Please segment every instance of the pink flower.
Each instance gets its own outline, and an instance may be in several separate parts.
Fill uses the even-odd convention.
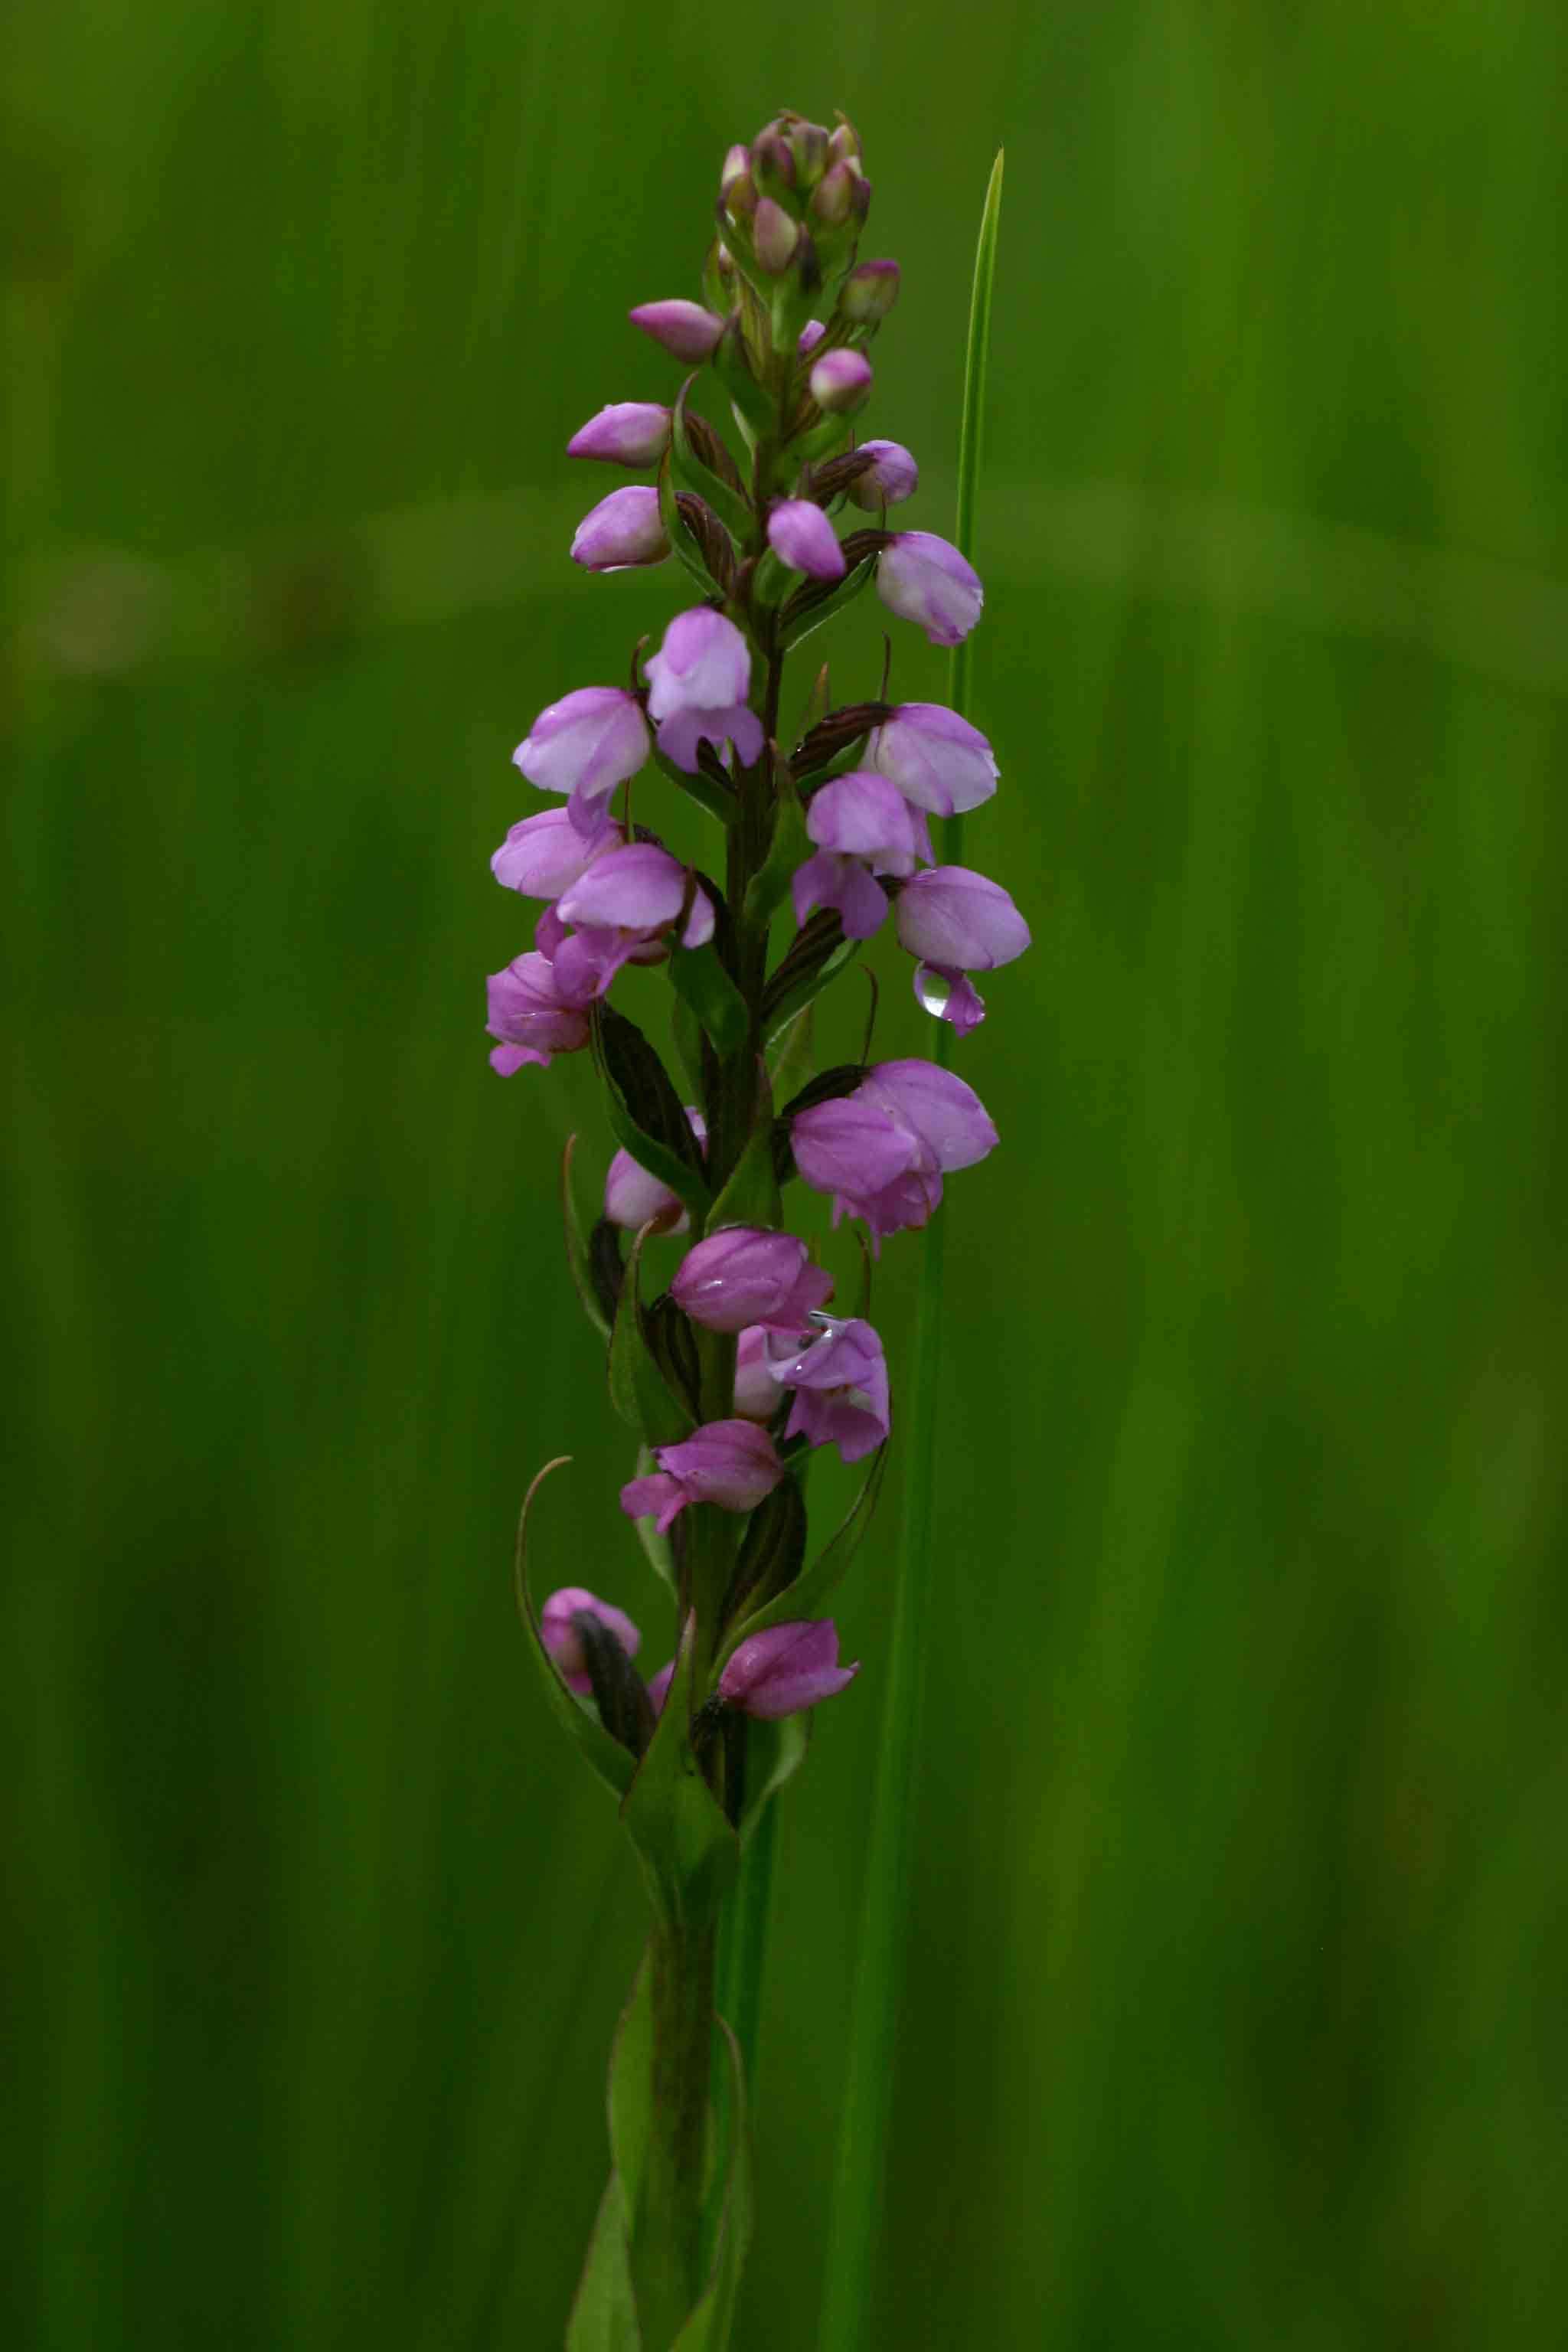
[[[672,1658],[650,1678],[647,1687],[656,1719],[662,1712],[673,1675],[675,1662]]]
[[[776,1485],[785,1471],[769,1434],[749,1420],[732,1418],[702,1424],[686,1441],[654,1450],[659,1471],[621,1487],[621,1507],[629,1517],[655,1517],[659,1533],[665,1532],[681,1510],[695,1503],[710,1503],[734,1512],[750,1512]]]
[[[965,638],[979,619],[984,594],[979,576],[956,548],[939,537],[923,531],[898,533],[879,555],[877,572],[878,593],[891,612],[921,626],[932,645],[952,646]]]
[[[801,233],[798,226],[772,197],[764,196],[756,205],[752,223],[755,252],[763,272],[777,277],[789,268],[798,247]]]
[[[568,456],[614,463],[637,469],[658,462],[670,438],[671,412],[668,407],[647,403],[618,403],[605,406],[575,434],[566,446]]]
[[[813,318],[801,329],[797,341],[797,352],[804,356],[812,351],[821,341],[826,331],[825,323]]]
[[[942,1174],[974,1163],[994,1147],[997,1133],[977,1096],[963,1080],[922,1059],[877,1065],[851,1095],[809,1106],[791,1120],[791,1141],[796,1167],[808,1185],[833,1197],[835,1224],[845,1215],[861,1217],[868,1226],[874,1249],[891,1232],[923,1226],[942,1197]]]
[[[488,1034],[502,1041],[490,1052],[490,1065],[500,1075],[511,1075],[527,1065],[548,1066],[554,1054],[579,1051],[588,1043],[589,1023],[585,1011],[561,994],[552,963],[538,952],[527,952],[488,980]]]
[[[844,1690],[859,1670],[858,1661],[843,1669],[837,1665],[838,1640],[834,1620],[796,1622],[768,1628],[741,1642],[724,1667],[720,1677],[719,1695],[726,1704],[757,1718],[771,1719],[800,1711]]]
[[[540,1630],[543,1646],[552,1656],[570,1689],[581,1696],[588,1696],[593,1689],[584,1648],[584,1632],[576,1621],[584,1618],[600,1625],[616,1639],[628,1659],[636,1654],[640,1643],[640,1633],[632,1621],[620,1611],[583,1588],[563,1588],[549,1595],[541,1612]]]
[[[808,379],[811,397],[825,414],[849,414],[862,406],[869,394],[873,375],[871,364],[863,352],[845,348],[834,348],[813,363]]]
[[[837,535],[824,510],[812,500],[792,499],[776,503],[768,517],[767,532],[770,544],[782,562],[819,581],[842,579],[847,566]]]
[[[671,553],[660,515],[658,490],[651,486],[633,485],[614,491],[592,509],[578,528],[570,548],[573,560],[590,571],[605,572],[661,562]]]
[[[900,943],[921,961],[940,971],[970,971],[994,969],[1018,957],[1031,943],[1031,933],[1008,893],[1000,885],[968,868],[938,866],[910,877],[900,892],[894,920]]]
[[[861,1459],[887,1439],[890,1425],[888,1376],[882,1345],[872,1326],[858,1318],[842,1319],[816,1315],[820,1333],[793,1354],[786,1344],[775,1342],[769,1351],[772,1378],[797,1392],[785,1432],[786,1437],[803,1435],[814,1445],[835,1443],[845,1464]]]
[[[731,740],[742,765],[751,766],[761,755],[763,740],[761,720],[746,703],[752,658],[744,636],[725,616],[705,606],[679,614],[666,630],[659,652],[648,659],[649,714],[658,724],[658,745],[664,755],[690,774],[698,770],[697,745],[704,739],[718,748]]]
[[[856,478],[847,492],[854,503],[868,512],[906,500],[918,488],[919,471],[915,459],[903,446],[886,440],[868,440],[860,445],[861,453],[875,453],[876,464]]]
[[[792,879],[792,900],[798,927],[816,904],[837,909],[847,938],[868,939],[879,929],[887,912],[887,897],[872,877],[879,874],[911,876],[918,857],[930,861],[932,855],[924,816],[909,803],[890,780],[868,771],[852,771],[822,785],[810,801],[806,822],[808,835],[818,846],[818,854],[797,868]]]
[[[807,1244],[795,1236],[774,1230],[739,1225],[725,1227],[705,1237],[688,1253],[670,1285],[671,1297],[689,1318],[710,1330],[738,1333],[753,1323],[798,1333],[811,1313],[832,1295],[832,1276],[810,1263]]]
[[[511,757],[522,774],[542,791],[569,795],[574,824],[585,838],[592,839],[604,824],[606,803],[617,785],[640,771],[651,753],[651,737],[637,697],[612,688],[589,688],[574,691],[542,710]]]
[[[987,738],[960,715],[945,707],[928,703],[910,703],[894,707],[889,718],[871,735],[867,754],[868,766],[890,778],[911,804],[944,817],[972,810],[989,799],[996,790],[997,766]]]
[[[605,993],[623,963],[658,961],[665,952],[664,936],[677,920],[688,898],[688,871],[657,844],[634,841],[595,858],[542,920],[539,936],[549,942],[557,992],[564,1000],[581,1004]],[[702,945],[713,936],[715,919],[711,901],[700,887],[693,888],[679,943],[688,948]]]
[[[686,362],[700,362],[709,356],[723,333],[725,321],[699,305],[684,299],[668,299],[635,307],[628,315],[632,322],[677,357]]]
[[[606,1174],[602,1212],[608,1221],[634,1233],[656,1219],[663,1220],[662,1230],[676,1235],[689,1231],[689,1216],[679,1198],[623,1149],[615,1153]],[[706,1126],[700,1111],[688,1105],[685,1116],[700,1143],[706,1144]]]
[[[499,883],[529,898],[554,899],[583,874],[593,859],[622,843],[621,827],[607,823],[593,839],[585,839],[574,824],[568,808],[547,810],[510,826],[505,842],[493,855],[489,865]]]

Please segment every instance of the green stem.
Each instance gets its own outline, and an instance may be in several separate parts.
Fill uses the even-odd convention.
[[[932,1563],[932,1521],[946,1216],[939,1210],[926,1231],[905,1432],[900,1436],[906,1468],[901,1567],[896,1586],[864,1885],[863,1908],[826,2273],[819,2352],[860,2352],[868,2341],[873,2259],[886,2158],[907,1913],[912,1818]],[[959,463],[955,544],[966,557],[972,553],[1003,161],[999,152],[990,179],[980,229],[971,307]],[[966,715],[972,680],[967,641],[952,654],[951,707]],[[961,821],[954,817],[945,826],[942,857],[959,861]],[[952,1031],[940,1024],[935,1060],[943,1067],[950,1060]]]
[[[703,2198],[714,2011],[715,1930],[658,1926],[652,1932],[648,1949],[653,2015],[653,2074],[647,2167],[631,2236],[635,2288],[645,2352],[666,2352],[701,2293]]]
[[[755,2066],[771,1893],[775,1828],[775,1801],[771,1799],[764,1806],[745,1848],[738,1883],[727,1906],[721,1931],[719,2009],[734,2033],[740,2048],[748,2092],[754,2098]]]

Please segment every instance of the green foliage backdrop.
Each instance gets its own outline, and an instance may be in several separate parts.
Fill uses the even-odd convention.
[[[968,258],[995,146],[1007,146],[976,714],[1002,757],[974,861],[1004,876],[1036,927],[963,1061],[1006,1148],[954,1184],[929,1742],[917,1807],[918,1895],[888,2187],[879,2342],[1344,2351],[1561,2340],[1563,1966],[1563,722],[1568,695],[1562,97],[1568,23],[1551,0],[632,9],[608,0],[61,1],[12,13],[5,80],[8,2191],[14,2344],[66,2347],[550,2347],[605,2170],[601,2081],[642,1898],[603,1798],[536,1706],[512,1620],[508,1566],[517,1502],[541,1459],[571,1451],[540,1512],[540,1568],[657,1617],[653,1591],[612,1498],[626,1470],[559,1256],[552,1161],[564,1133],[600,1134],[586,1071],[499,1082],[485,1068],[480,977],[526,943],[485,861],[526,800],[507,760],[538,706],[567,687],[622,674],[630,640],[684,601],[671,572],[589,582],[564,557],[595,490],[561,446],[603,400],[659,394],[667,364],[624,321],[628,304],[690,290],[725,144],[784,103],[858,121],[907,294],[879,347],[878,431],[909,441],[928,469],[916,521],[950,525]],[[858,1691],[827,1718],[784,1808],[746,2352],[810,2344],[892,1541],[889,1523],[841,1611]],[[906,1348],[910,1252],[887,1251],[877,1307]],[[888,956],[884,1050],[916,1050],[921,1029]],[[898,686],[941,693],[941,668],[901,634]],[[845,651],[853,693],[879,657],[875,614]]]

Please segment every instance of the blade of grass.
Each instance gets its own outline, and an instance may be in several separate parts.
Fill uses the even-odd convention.
[[[946,1213],[939,1209],[925,1234],[904,1437],[905,1507],[864,1885],[864,1898],[826,2271],[818,2352],[858,2352],[869,2339],[870,2292],[893,2079],[892,2053],[902,1974],[910,1841],[932,1553],[931,1532]],[[955,543],[967,558],[972,552],[1004,157],[999,150],[991,173],[979,233],[970,315],[959,459]],[[949,700],[966,716],[971,681],[971,648],[966,640],[952,651]],[[960,861],[963,819],[952,817],[944,825],[943,858]],[[942,1067],[950,1061],[952,1031],[941,1024],[935,1058]]]

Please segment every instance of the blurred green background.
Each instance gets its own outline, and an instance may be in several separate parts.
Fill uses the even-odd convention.
[[[481,979],[528,940],[486,860],[530,803],[511,747],[547,699],[624,671],[629,643],[687,601],[675,570],[595,582],[566,561],[572,525],[610,485],[563,444],[604,401],[667,396],[678,379],[624,322],[629,304],[693,290],[716,168],[780,104],[856,118],[878,192],[865,252],[898,255],[906,295],[879,344],[871,429],[909,442],[927,469],[910,521],[949,529],[967,283],[992,153],[1008,155],[981,557],[978,710],[1005,784],[967,854],[1009,881],[1037,940],[962,1068],[997,1116],[1005,1149],[952,1186],[941,1466],[942,1618],[918,1809],[918,1881],[876,2342],[1213,2347],[1535,2347],[1562,2341],[1566,2100],[1562,1388],[1568,18],[1549,0],[1109,0],[1055,11],[864,4],[737,14],[587,0],[79,0],[12,13],[5,104],[7,855],[15,1393],[5,1601],[10,2342],[112,2347],[554,2346],[605,2166],[605,2047],[641,1932],[641,1895],[613,1817],[534,1701],[508,1564],[516,1506],[548,1454],[574,1454],[539,1523],[543,1584],[583,1580],[626,1603],[666,1654],[657,1595],[613,1500],[625,1450],[559,1256],[552,1160],[571,1126],[602,1167],[602,1126],[580,1064],[502,1084],[486,1069]],[[763,2219],[741,2333],[745,2352],[810,2346],[897,1510],[889,1508],[841,1609],[857,1686],[786,1799],[761,2096]],[[887,948],[881,1051],[921,1050],[902,960]],[[917,1244],[890,1246],[877,1307],[905,1353]],[[868,689],[878,612],[858,606],[836,643],[841,692]],[[942,693],[944,666],[900,631],[895,690]]]

